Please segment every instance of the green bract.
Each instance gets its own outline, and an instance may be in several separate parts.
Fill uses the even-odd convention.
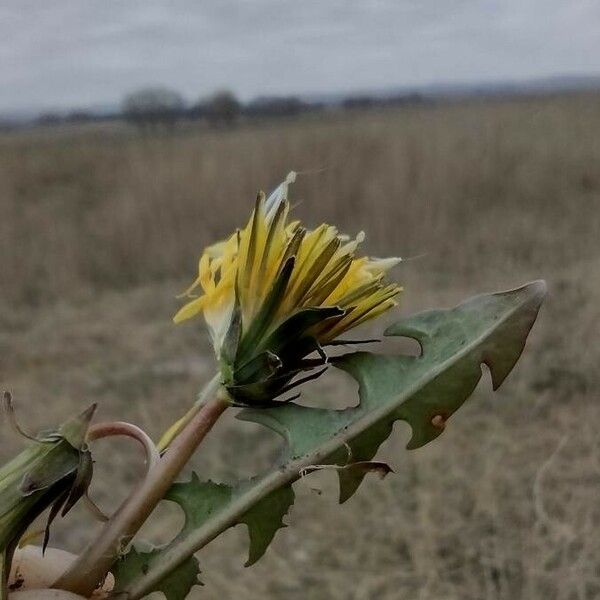
[[[50,508],[44,543],[44,548],[48,540],[48,527],[59,512],[64,516],[87,490],[92,477],[93,468],[91,455],[85,442],[85,438],[91,418],[96,405],[68,421],[55,431],[48,432],[31,441],[28,447],[0,470],[0,599],[5,600],[8,592],[6,588],[13,554],[19,540],[29,526],[45,509]]]
[[[234,310],[231,325],[225,338],[221,355],[221,363],[225,386],[234,403],[241,406],[260,407],[274,406],[276,397],[286,393],[307,381],[318,377],[323,373],[327,358],[314,332],[314,328],[329,322],[339,321],[346,313],[338,307],[318,307],[302,309],[287,318],[266,336],[268,315],[284,296],[290,269],[294,262],[290,258],[244,339],[240,343],[241,329],[241,316],[238,306]],[[310,359],[306,356],[316,351],[320,358]],[[305,372],[309,374],[294,380]]]

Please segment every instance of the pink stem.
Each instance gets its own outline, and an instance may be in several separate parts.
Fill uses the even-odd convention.
[[[218,393],[215,398],[204,405],[172,442],[165,453],[151,470],[145,480],[122,505],[106,524],[97,538],[93,540],[68,570],[52,587],[89,597],[115,561],[164,496],[189,459],[220,416],[229,405],[228,398]]]
[[[126,422],[116,421],[96,424],[91,426],[88,431],[87,440],[91,442],[103,438],[115,436],[124,436],[132,438],[139,442],[142,446],[145,452],[147,470],[147,474],[154,468],[160,459],[160,455],[158,450],[149,436],[140,428]]]

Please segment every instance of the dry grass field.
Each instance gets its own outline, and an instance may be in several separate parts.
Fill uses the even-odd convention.
[[[263,560],[245,570],[246,532],[240,527],[229,531],[200,553],[204,585],[192,598],[262,600],[586,600],[600,597],[600,99],[594,95],[408,108],[375,113],[339,114],[214,131],[196,128],[144,135],[120,127],[34,131],[0,136],[0,385],[14,393],[21,420],[32,429],[58,421],[95,400],[103,419],[117,417],[136,422],[155,436],[181,412],[213,370],[210,348],[198,322],[176,327],[169,320],[179,303],[174,297],[193,276],[200,248],[246,221],[257,188],[271,189],[291,168],[303,172],[293,190],[296,214],[309,223],[331,221],[350,234],[365,229],[369,253],[413,256],[394,273],[406,288],[398,313],[455,304],[470,294],[515,286],[540,276],[548,280],[549,295],[521,362],[498,393],[493,394],[487,377],[440,438],[422,450],[405,452],[408,430],[402,423],[379,453],[396,471],[383,482],[372,476],[348,503],[337,507],[335,477],[325,472],[298,483],[296,504]],[[277,444],[269,433],[227,417],[215,430],[194,465],[203,477],[227,480],[267,467]],[[135,481],[141,467],[135,448],[119,442],[124,458],[115,459],[114,444],[97,445],[98,482],[93,496],[108,511]],[[354,387],[340,375],[331,372],[304,392],[311,404],[330,393],[340,407],[356,401]],[[76,550],[90,534],[81,508],[54,529],[54,541]],[[147,535],[158,537],[175,533],[179,516],[164,508],[164,525],[148,524]],[[0,459],[6,459],[21,443],[4,427],[1,432]]]

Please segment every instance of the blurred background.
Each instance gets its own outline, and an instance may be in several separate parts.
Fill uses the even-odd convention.
[[[271,190],[292,169],[301,172],[291,194],[296,216],[313,225],[325,220],[352,234],[365,229],[367,253],[408,257],[393,275],[406,287],[397,314],[457,303],[470,294],[517,286],[534,278],[547,278],[550,293],[521,362],[498,393],[493,394],[487,376],[441,437],[422,450],[405,452],[408,430],[402,423],[377,455],[396,470],[383,482],[370,476],[350,502],[337,507],[335,476],[324,472],[296,485],[297,502],[263,560],[244,570],[248,539],[242,527],[230,530],[200,553],[204,584],[190,597],[292,600],[513,600],[517,599],[578,600],[600,598],[600,408],[599,404],[600,240],[600,5],[593,1],[538,0],[423,2],[384,0],[156,2],[44,2],[32,0],[0,4],[0,386],[13,392],[21,421],[31,430],[58,422],[95,400],[101,419],[130,419],[155,436],[184,411],[215,365],[201,322],[174,327],[170,318],[180,304],[175,297],[193,279],[201,248],[246,222],[257,190]],[[277,450],[277,439],[260,428],[226,418],[215,430],[194,465],[202,477],[229,482],[268,467]],[[95,500],[109,512],[140,474],[141,460],[129,443],[98,443]],[[313,404],[328,396],[338,408],[356,403],[355,386],[339,374],[328,373],[304,391],[303,401]],[[90,525],[80,508],[54,531],[53,542],[77,550],[90,536]],[[162,523],[150,523],[145,534],[158,541],[176,533],[180,517],[164,506]],[[23,443],[2,425],[0,459],[7,460]],[[365,334],[379,334],[385,323],[378,322]]]

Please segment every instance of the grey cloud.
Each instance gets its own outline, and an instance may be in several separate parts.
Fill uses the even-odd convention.
[[[117,102],[124,92],[141,85],[160,83],[178,88],[191,100],[222,86],[229,87],[244,97],[265,93],[309,93],[423,84],[438,81],[471,81],[529,77],[557,74],[600,72],[600,4],[595,0],[503,0],[302,0],[190,0],[160,1],[83,0],[79,3],[39,0],[14,0],[0,6],[0,55],[3,83],[0,89],[0,110],[47,106],[65,107]]]

